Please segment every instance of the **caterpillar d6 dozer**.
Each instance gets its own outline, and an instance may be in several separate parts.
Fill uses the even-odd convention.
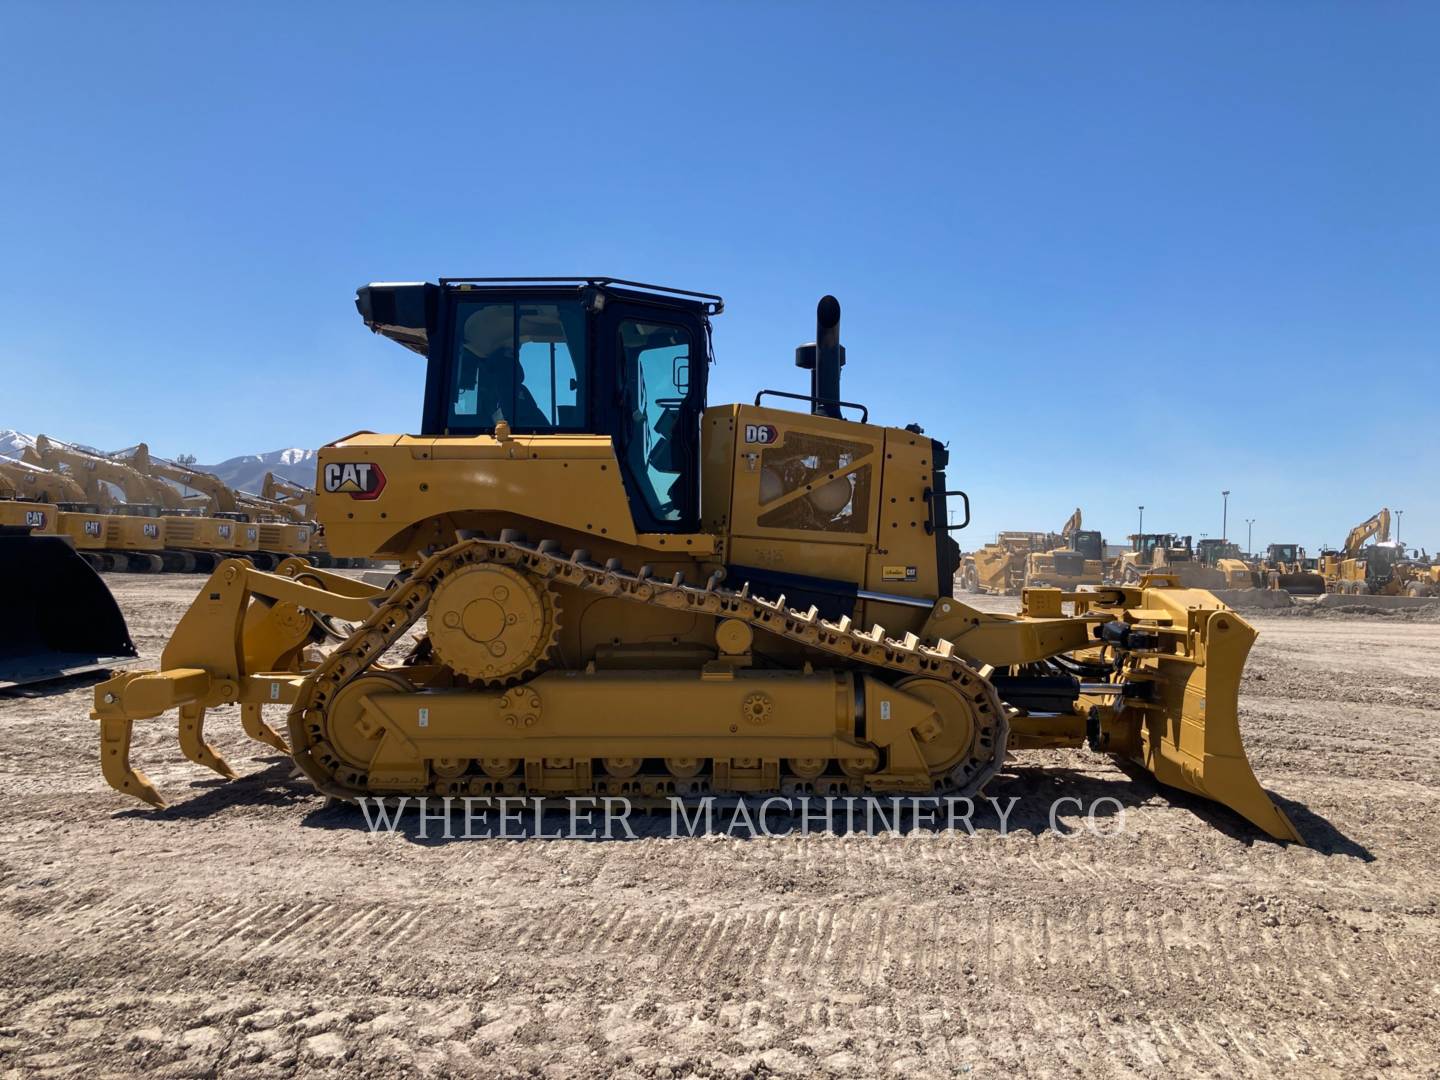
[[[1087,745],[1142,765],[1164,783],[1225,803],[1276,838],[1300,838],[1257,781],[1242,749],[1237,714],[1238,681],[1255,631],[1211,596],[1161,577],[1091,592],[1027,589],[1020,615],[983,613],[950,597],[957,550],[948,533],[969,523],[968,497],[947,488],[947,449],[917,429],[873,426],[865,409],[840,400],[839,303],[820,301],[816,342],[797,349],[797,364],[811,373],[809,394],[763,390],[752,404],[706,406],[711,320],[723,307],[719,297],[608,279],[443,279],[437,284],[377,284],[360,289],[356,305],[368,326],[428,359],[419,435],[355,433],[318,452],[317,515],[336,554],[398,559],[405,568],[384,590],[289,559],[271,574],[234,560],[220,564],[179,624],[157,671],[121,675],[96,688],[105,777],[118,790],[162,806],[160,794],[128,761],[133,722],[179,709],[181,745],[187,757],[228,777],[233,770],[203,738],[207,711],[235,705],[249,735],[287,751],[320,791],[343,799],[429,795],[626,796],[640,803],[745,793],[974,795],[1001,769],[1008,749]],[[265,722],[265,704],[287,707],[287,739]],[[306,648],[328,624],[343,638],[326,653]],[[963,499],[962,523],[948,527],[947,500]]]

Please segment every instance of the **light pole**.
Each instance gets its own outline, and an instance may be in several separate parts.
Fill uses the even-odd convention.
[[[1222,490],[1223,505],[1222,514],[1222,539],[1228,539],[1228,500],[1229,490]]]
[[[1396,510],[1396,531],[1395,540],[1398,546],[1401,538],[1400,532],[1401,526],[1401,520],[1403,517],[1403,510]]]
[[[1138,551],[1140,543],[1140,535],[1143,534],[1143,518],[1144,504],[1138,506],[1139,514],[1139,523],[1137,533],[1136,545]]]
[[[1256,519],[1245,519],[1247,526],[1247,539],[1246,552],[1247,556],[1253,554],[1253,525]]]

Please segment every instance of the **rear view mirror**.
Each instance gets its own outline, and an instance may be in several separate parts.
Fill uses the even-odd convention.
[[[676,356],[673,361],[672,382],[676,389],[683,391],[688,390],[689,376],[689,356]]]

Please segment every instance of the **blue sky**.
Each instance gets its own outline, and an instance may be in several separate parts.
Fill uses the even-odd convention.
[[[604,273],[723,293],[711,401],[748,400],[760,386],[803,389],[792,347],[812,336],[815,299],[831,291],[843,302],[847,394],[893,425],[916,421],[951,445],[953,483],[970,491],[977,514],[966,547],[1004,528],[1057,528],[1076,504],[1113,540],[1132,530],[1142,502],[1147,527],[1219,535],[1222,487],[1231,489],[1231,537],[1253,516],[1256,541],[1333,542],[1381,505],[1404,509],[1404,539],[1439,548],[1440,126],[1436,8],[1422,5],[429,4],[97,5],[10,3],[5,6],[0,201],[0,425],[111,447],[147,439],[157,451],[213,461],[239,453],[321,443],[354,430],[411,431],[419,424],[422,361],[363,329],[351,301],[361,282],[451,275]]]

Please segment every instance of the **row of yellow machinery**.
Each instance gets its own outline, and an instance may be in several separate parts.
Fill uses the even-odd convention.
[[[1133,548],[1107,561],[1100,533],[1080,529],[1081,512],[1078,508],[1059,533],[1001,532],[995,541],[963,556],[958,582],[963,590],[1001,595],[1019,594],[1024,588],[1053,585],[1068,589],[1106,584],[1138,584],[1146,575],[1171,574],[1182,585],[1206,589],[1275,589],[1298,595],[1320,595],[1328,592],[1426,597],[1440,595],[1440,566],[1422,551],[1407,548],[1390,538],[1391,511],[1384,509],[1351,530],[1342,549],[1325,549],[1312,558],[1297,543],[1270,544],[1262,556],[1248,556],[1227,539],[1203,539],[1194,544],[1191,537],[1166,532],[1130,535]]]
[[[312,491],[269,475],[262,495],[233,490],[214,475],[154,456],[143,443],[121,454],[104,455],[42,436],[18,459],[0,458],[0,526],[29,527],[35,534],[67,536],[81,557],[97,570],[160,571],[210,571],[222,558],[241,557],[264,569],[272,569],[286,558],[300,557],[316,565],[335,566],[323,534],[311,517]]]
[[[239,560],[261,569],[274,569],[289,559],[326,567],[360,564],[360,560],[334,559],[312,515],[312,491],[270,475],[260,496],[233,490],[213,475],[153,456],[144,444],[111,456],[41,436],[18,458],[0,457],[0,586],[4,592],[6,615],[0,622],[0,689],[109,668],[136,656],[121,613],[98,571],[211,571],[223,561]]]
[[[1077,508],[1058,533],[1026,532],[1001,532],[996,541],[962,557],[958,579],[962,590],[1003,595],[1018,594],[1026,587],[1056,587],[1068,589],[1101,584],[1106,574],[1103,536],[1097,531],[1083,529],[1082,510]]]
[[[643,804],[724,794],[976,796],[1019,748],[1083,747],[1133,763],[1165,784],[1223,803],[1273,837],[1300,842],[1299,833],[1254,777],[1240,739],[1237,690],[1255,630],[1211,594],[1147,572],[1137,583],[1074,591],[1077,518],[1068,546],[1047,549],[1016,615],[982,611],[951,596],[960,554],[951,534],[969,523],[969,498],[946,478],[976,467],[915,426],[881,427],[841,397],[840,305],[830,296],[819,302],[815,341],[795,350],[810,392],[762,390],[753,403],[710,405],[705,395],[720,297],[611,279],[458,279],[362,287],[355,301],[366,326],[425,358],[424,407],[417,435],[355,433],[320,449],[314,513],[336,555],[399,560],[403,570],[381,588],[289,558],[269,572],[239,558],[221,561],[179,623],[155,670],[122,672],[95,688],[104,775],[117,790],[160,807],[164,799],[130,759],[133,725],[176,711],[183,754],[224,777],[235,771],[204,738],[207,716],[235,714],[250,737],[288,753],[320,792],[342,799],[424,796],[627,797]],[[962,499],[965,520],[951,525],[947,507]]]

